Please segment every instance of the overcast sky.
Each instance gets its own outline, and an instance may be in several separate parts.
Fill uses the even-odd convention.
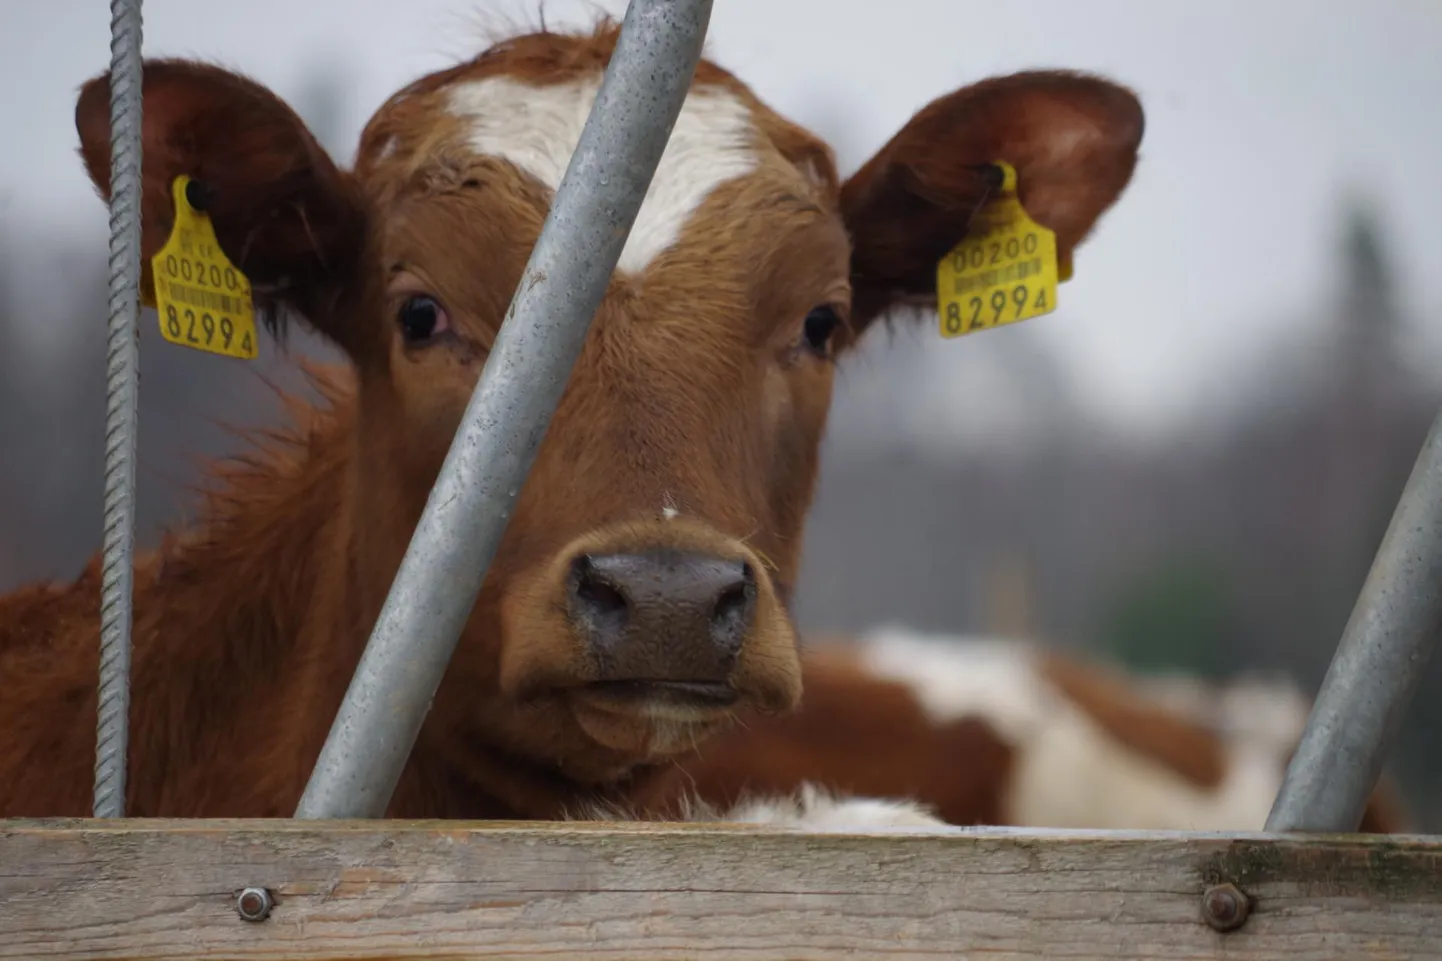
[[[1028,325],[1071,363],[1087,402],[1142,429],[1199,403],[1241,372],[1255,372],[1260,357],[1327,299],[1334,278],[1339,186],[1354,189],[1380,204],[1401,275],[1403,305],[1419,316],[1442,313],[1442,134],[1436,98],[1442,87],[1442,1],[1404,0],[1340,3],[1333,0],[987,0],[885,0],[716,0],[708,53],[751,84],[764,100],[833,139],[848,173],[930,98],[987,75],[1042,65],[1098,70],[1137,88],[1148,113],[1142,163],[1133,185],[1077,259],[1075,279],[1060,289],[1061,310]],[[316,61],[345,63],[355,80],[345,103],[344,162],[363,122],[389,93],[419,74],[477,52],[480,23],[535,16],[538,0],[243,0],[146,0],[146,55],[193,55],[241,69],[289,97],[299,93]],[[11,231],[48,220],[104,244],[106,216],[74,156],[73,104],[76,86],[108,65],[108,5],[98,0],[0,0],[0,128],[9,132],[0,159],[0,216]],[[932,406],[955,388],[956,356],[979,338],[924,341],[929,377],[896,391],[929,391]],[[585,5],[552,0],[544,8],[551,24],[583,17]],[[597,6],[620,13],[623,0],[604,0]],[[1442,360],[1436,336],[1423,347]]]

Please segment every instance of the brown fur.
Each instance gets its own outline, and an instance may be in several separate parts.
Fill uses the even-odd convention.
[[[1358,831],[1365,834],[1392,834],[1407,833],[1415,830],[1411,812],[1403,800],[1398,784],[1391,776],[1384,772],[1379,781],[1363,812]]]
[[[562,610],[563,574],[576,552],[684,548],[745,562],[756,570],[756,611],[730,680],[741,708],[785,712],[800,698],[799,660],[786,605],[796,574],[837,359],[888,305],[926,299],[921,281],[944,248],[962,239],[980,198],[973,164],[1003,158],[1015,164],[1032,217],[1055,228],[1065,258],[1127,185],[1142,133],[1140,106],[1126,89],[1073,73],[1029,73],[964,89],[927,106],[856,178],[841,184],[828,146],[766,108],[727,71],[703,62],[695,82],[728,88],[751,107],[760,167],[718,189],[694,215],[677,242],[639,276],[614,277],[389,809],[395,816],[554,817],[569,805],[637,790],[670,759],[725,725],[729,710],[700,710],[664,720],[598,702],[588,687],[600,670]],[[419,80],[385,104],[364,131],[355,172],[336,169],[292,110],[262,86],[216,67],[176,59],[145,64],[144,250],[147,260],[165,240],[172,218],[170,183],[183,172],[214,188],[210,209],[221,245],[249,278],[274,330],[294,315],[342,347],[351,364],[331,377],[324,405],[293,404],[293,429],[259,440],[250,455],[215,469],[216,491],[198,522],[137,562],[129,814],[174,816],[291,814],[487,355],[548,207],[547,191],[506,163],[469,153],[455,120],[438,108],[447,84],[500,72],[547,84],[601,68],[615,44],[616,26],[605,23],[588,37],[542,32],[500,43],[474,60]],[[86,814],[94,737],[98,581],[94,564],[74,584],[31,586],[0,600],[0,816]],[[85,165],[104,194],[107,185],[108,83],[103,75],[82,88],[75,113]],[[395,315],[413,294],[437,297],[451,328],[420,348],[402,341]],[[833,306],[845,324],[822,352],[803,348],[804,317],[816,305]]]
[[[675,815],[677,795],[693,795],[703,803],[724,808],[746,797],[791,794],[807,782],[870,797],[914,800],[931,808],[942,820],[955,825],[1016,825],[1016,814],[1007,807],[1019,746],[1010,744],[979,715],[938,725],[930,720],[908,686],[875,676],[859,663],[855,650],[843,640],[809,649],[804,659],[804,698],[800,710],[782,717],[745,717],[743,726],[715,737],[678,762],[667,777],[649,785],[638,801],[653,815]],[[1093,663],[1049,652],[1037,661],[1038,673],[1128,749],[1175,772],[1201,788],[1217,787],[1225,775],[1225,755],[1220,736],[1184,715],[1152,702],[1129,686],[1125,676]],[[1410,819],[1393,781],[1384,777],[1366,807],[1359,830],[1363,833],[1394,834],[1410,830]]]
[[[949,823],[964,825],[1006,824],[1003,798],[1013,761],[1013,750],[980,717],[939,725],[931,723],[907,686],[870,676],[850,655],[819,648],[806,652],[803,706],[798,712],[778,717],[747,717],[743,726],[713,738],[689,758],[680,760],[667,780],[650,787],[652,797],[640,799],[669,814],[670,799],[692,794],[715,806],[725,808],[747,797],[791,793],[808,781],[848,795],[919,799]]]
[[[1095,664],[1085,663],[1073,658],[1049,652],[1037,664],[1040,675],[1059,690],[1111,736],[1131,750],[1168,769],[1201,788],[1216,788],[1225,776],[1225,759],[1222,745],[1216,735],[1203,726],[1153,703],[1131,690],[1124,678]]]

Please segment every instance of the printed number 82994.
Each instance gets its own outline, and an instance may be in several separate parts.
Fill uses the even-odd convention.
[[[221,341],[220,346],[227,351],[231,350],[235,335],[235,323],[223,314],[218,317],[209,312],[196,313],[192,308],[177,309],[174,305],[167,305],[165,311],[166,330],[172,339],[199,346],[215,347],[217,335]],[[247,330],[238,349],[249,355],[254,348]],[[203,338],[197,336],[197,326]]]
[[[1030,301],[1030,290],[1027,284],[1017,284],[1009,293],[1004,290],[993,290],[985,304],[981,296],[972,296],[966,303],[970,314],[964,318],[959,302],[948,302],[945,316],[946,332],[953,335],[976,330],[1001,323],[1008,306],[1014,305],[1013,320],[1020,317]],[[988,318],[983,316],[983,307],[990,307]]]

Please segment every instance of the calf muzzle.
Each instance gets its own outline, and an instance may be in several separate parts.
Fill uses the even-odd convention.
[[[701,705],[725,706],[737,698],[731,680],[744,645],[754,625],[758,590],[755,572],[747,561],[694,551],[659,549],[632,553],[580,554],[572,561],[566,587],[566,610],[595,668],[593,690],[621,699],[658,697]]]

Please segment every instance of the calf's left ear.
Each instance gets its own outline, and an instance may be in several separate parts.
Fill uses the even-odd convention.
[[[1016,169],[1018,198],[1032,219],[1056,233],[1058,264],[1067,272],[1074,250],[1128,185],[1135,167],[1144,128],[1143,108],[1133,92],[1107,80],[1072,72],[1022,72],[986,80],[948,94],[923,108],[841,188],[841,209],[852,239],[853,321],[859,329],[899,302],[934,306],[937,262],[965,237],[973,215],[992,194],[995,160],[1005,161]]]

